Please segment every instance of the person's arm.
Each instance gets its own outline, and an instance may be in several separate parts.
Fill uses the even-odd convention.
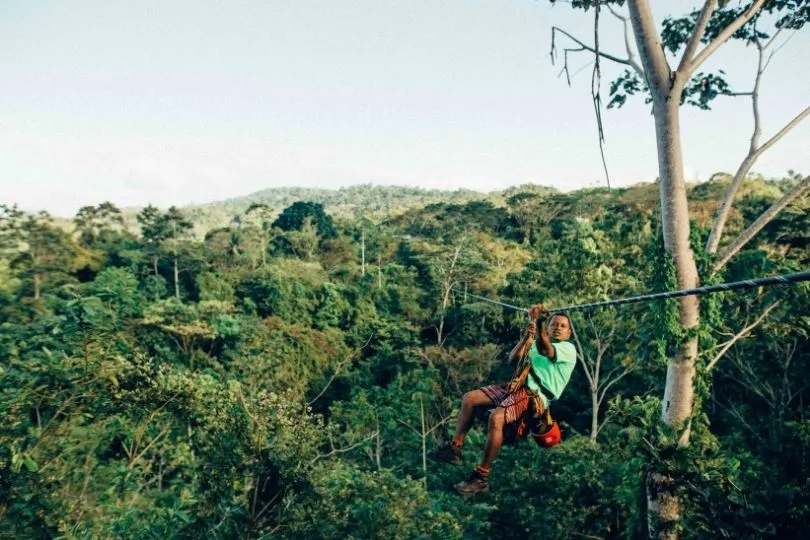
[[[547,329],[547,323],[550,317],[549,310],[542,304],[537,304],[530,309],[529,313],[532,318],[537,320],[536,325],[541,329],[536,335],[536,344],[538,352],[549,358],[552,362],[556,361],[556,355],[555,350],[551,343]]]
[[[536,345],[539,352],[549,358],[552,362],[556,362],[556,350],[552,345],[549,338],[546,326],[545,321],[541,323],[538,321],[542,330],[537,335],[537,341]]]
[[[512,364],[517,362],[524,357],[534,338],[536,330],[536,325],[534,322],[530,322],[525,333],[519,342],[511,351],[508,358],[508,362]]]

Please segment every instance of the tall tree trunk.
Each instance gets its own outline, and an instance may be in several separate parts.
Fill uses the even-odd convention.
[[[655,103],[656,130],[658,146],[662,219],[665,251],[674,259],[678,289],[695,288],[700,284],[693,252],[690,245],[690,229],[686,188],[683,176],[683,161],[680,143],[679,114],[680,88],[674,88],[672,96],[662,103]],[[681,426],[692,414],[694,364],[697,353],[697,339],[693,338],[683,343],[668,366],[662,414],[663,421],[670,427]],[[699,303],[697,297],[689,296],[679,299],[679,320],[684,332],[694,328],[699,323]],[[688,444],[688,428],[679,439],[679,444]]]
[[[598,431],[598,417],[600,405],[599,406],[598,392],[598,388],[591,386],[592,410],[592,417],[590,438],[592,442],[596,442]]]
[[[157,276],[159,275],[158,270],[158,257],[157,255],[153,255],[152,260],[154,275]]]
[[[674,260],[678,288],[692,288],[698,285],[698,274],[690,242],[690,229],[680,136],[679,115],[680,97],[689,74],[671,70],[663,52],[649,0],[629,0],[628,5],[635,38],[653,100],[657,147],[663,232],[665,250]],[[677,443],[685,446],[689,441],[688,423],[691,416],[694,397],[693,383],[697,350],[697,339],[693,338],[681,344],[674,358],[669,359],[662,410],[662,422],[669,427],[682,430]],[[672,477],[653,470],[647,474],[646,482],[649,537],[665,540],[677,540],[681,506]],[[685,332],[699,323],[699,305],[697,297],[682,297],[679,301],[679,322]]]
[[[454,275],[455,266],[458,260],[463,245],[461,242],[455,249],[449,268],[445,273],[442,285],[442,303],[440,309],[440,320],[437,329],[437,343],[439,347],[442,347],[444,339],[444,334],[443,330],[445,321],[446,310],[450,300],[450,295],[455,284]]]
[[[34,299],[39,301],[41,293],[41,277],[39,273],[33,273],[34,293]]]
[[[683,174],[683,161],[680,143],[679,112],[680,90],[677,86],[663,99],[654,100],[655,118],[659,163],[661,209],[665,250],[674,260],[678,289],[698,287],[698,274],[693,252],[690,245],[690,230],[686,190]],[[662,421],[669,427],[681,431],[677,443],[684,446],[689,443],[689,420],[691,416],[694,399],[693,383],[698,345],[696,337],[681,343],[675,355],[668,364],[662,411]],[[648,515],[649,536],[669,540],[678,538],[677,526],[680,519],[680,502],[674,489],[674,478],[652,470],[647,477]],[[685,332],[693,328],[699,323],[699,303],[697,297],[691,296],[679,299],[679,322]]]
[[[179,282],[179,274],[178,267],[177,254],[175,250],[173,261],[173,272],[175,292],[175,297],[180,299]]]
[[[365,276],[365,235],[364,231],[361,231],[361,275]]]

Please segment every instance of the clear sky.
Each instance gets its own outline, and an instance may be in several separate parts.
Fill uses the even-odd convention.
[[[571,62],[575,69],[583,67],[570,89],[549,61],[550,27],[556,23],[588,41],[593,32],[591,16],[540,0],[0,0],[0,201],[71,216],[80,206],[109,200],[120,206],[187,204],[217,200],[275,186],[340,187],[358,182],[491,191],[532,181],[566,190],[604,183],[590,93],[590,69],[584,56]],[[683,110],[684,151],[688,180],[706,179],[715,171],[733,171],[746,152],[751,129],[750,102],[745,98],[725,98],[710,112]],[[657,174],[652,118],[641,98],[621,110],[605,112],[608,163],[615,186],[653,180]],[[774,58],[762,86],[763,137],[767,138],[810,102],[810,29],[797,33]],[[810,119],[759,160],[755,170],[767,175],[782,175],[789,169],[810,173]],[[733,45],[711,63],[726,69],[737,90],[749,90],[756,51]],[[603,48],[622,55],[621,23],[603,13]],[[665,10],[688,2],[658,1],[652,4],[660,20]],[[605,65],[603,93],[618,69]]]

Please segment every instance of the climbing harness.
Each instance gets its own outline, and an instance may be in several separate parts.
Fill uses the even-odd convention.
[[[540,396],[525,386],[526,380],[530,377],[537,381],[541,392],[549,404],[554,399],[554,395],[545,387],[530,362],[526,362],[528,347],[517,361],[516,369],[507,387],[507,391],[511,394],[521,391],[525,392],[525,398],[528,402],[530,418],[521,417],[517,424],[505,427],[505,439],[512,444],[516,444],[518,439],[527,434],[541,447],[549,448],[561,442],[561,432],[559,426],[552,417],[549,408],[545,406]]]

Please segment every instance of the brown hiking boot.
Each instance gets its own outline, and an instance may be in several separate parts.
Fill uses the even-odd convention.
[[[449,463],[455,465],[459,465],[462,463],[461,448],[450,442],[449,442],[435,450],[429,454],[429,458],[434,461]]]
[[[468,475],[467,479],[459,483],[454,486],[457,492],[466,498],[488,489],[488,476],[475,469]]]

